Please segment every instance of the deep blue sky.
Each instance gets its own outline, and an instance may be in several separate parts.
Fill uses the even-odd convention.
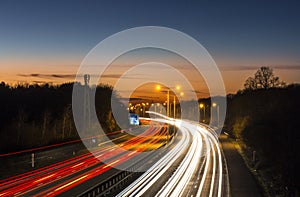
[[[99,42],[108,36],[131,27],[150,25],[167,26],[185,32],[196,39],[205,46],[221,67],[256,66],[264,65],[269,66],[275,66],[289,65],[295,66],[300,65],[300,1],[197,1],[143,1],[139,0],[133,1],[104,1],[38,0],[0,0],[0,69],[11,62],[24,60],[25,64],[29,64],[31,59],[47,60],[51,61],[55,60],[59,61],[68,58],[80,59]],[[11,65],[21,64],[18,62]]]

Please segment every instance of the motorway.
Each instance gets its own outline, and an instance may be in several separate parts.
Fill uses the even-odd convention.
[[[119,145],[119,147],[115,147],[105,146],[105,144],[101,144],[100,148],[96,149],[93,154],[89,153],[83,154],[79,156],[41,168],[25,173],[5,179],[0,180],[0,196],[55,196],[63,193],[68,190],[81,184],[111,169],[115,166],[130,159],[139,154],[139,152],[144,151],[152,145],[156,148],[163,145],[161,141],[160,145],[160,138],[163,138],[166,132],[166,127],[156,125],[156,126],[147,127],[142,135],[156,136],[151,138],[143,137],[134,137]],[[127,154],[126,150],[131,150],[131,154]],[[118,137],[123,139],[126,135]],[[105,163],[100,162],[105,160]],[[101,157],[101,160],[97,159]]]
[[[124,135],[120,135],[116,140],[122,140],[119,138],[127,138],[116,146],[112,147],[108,145],[102,144],[94,150],[93,154],[89,153],[84,154],[41,168],[8,178],[0,180],[0,196],[115,196],[219,196],[229,196],[229,191],[225,185],[228,185],[222,152],[219,147],[218,141],[218,137],[214,131],[206,126],[198,123],[182,120],[172,119],[159,115],[163,118],[147,119],[143,119],[152,122],[149,126],[144,126],[142,132],[143,137],[139,136],[128,138]],[[174,125],[179,129],[170,139],[170,134],[167,129],[166,124]],[[128,172],[115,169],[125,163],[132,163],[134,161],[134,165],[128,165]],[[145,156],[141,156],[143,152],[150,152]]]
[[[223,157],[218,142],[216,133],[211,129],[203,125],[193,122],[181,120],[176,120],[165,117],[162,119],[155,119],[156,121],[169,123],[178,127],[182,137],[173,149],[166,154],[148,170],[119,194],[117,196],[190,196],[229,196],[228,188],[224,188],[223,183],[228,180],[223,176]],[[170,174],[170,177],[164,178],[168,175],[167,171],[181,158],[179,166]],[[167,179],[164,183],[157,185],[156,182],[162,179]]]

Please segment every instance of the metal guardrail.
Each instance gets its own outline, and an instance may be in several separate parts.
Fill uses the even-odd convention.
[[[143,173],[139,172],[133,172],[127,171],[123,171],[109,178],[107,179],[109,180],[104,181],[97,185],[91,188],[78,196],[82,197],[87,197],[106,196],[113,196],[125,186],[131,182],[131,180],[133,180],[140,176]]]

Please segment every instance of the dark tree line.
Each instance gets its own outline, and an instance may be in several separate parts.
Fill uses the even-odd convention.
[[[299,131],[300,113],[300,85],[278,86],[274,84],[268,87],[266,85],[248,89],[245,85],[245,90],[239,91],[236,95],[232,95],[227,99],[228,105],[225,126],[225,130],[230,132],[234,137],[240,139],[252,150],[257,152],[259,159],[257,166],[258,170],[263,170],[268,173],[270,179],[269,186],[279,193],[286,192],[290,195],[296,195],[297,191],[299,192],[300,184],[299,186],[300,173],[299,169],[300,163],[299,153],[300,147],[300,135]],[[274,76],[270,73],[265,76]],[[261,80],[267,82],[272,80]],[[280,81],[277,77],[275,81]],[[259,72],[266,69],[260,69]]]
[[[75,139],[79,139],[74,123],[72,111],[72,97],[73,83],[68,83],[60,85],[54,86],[48,84],[38,85],[36,84],[32,85],[24,84],[11,87],[2,82],[0,85],[0,96],[1,100],[0,105],[0,152],[3,153],[14,151],[56,143]],[[109,115],[111,110],[111,96],[116,97],[110,86],[101,85],[96,88],[95,104],[98,118],[103,128],[107,131],[118,129],[118,125],[116,125],[113,116]]]

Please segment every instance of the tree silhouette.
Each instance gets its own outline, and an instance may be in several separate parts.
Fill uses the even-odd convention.
[[[262,67],[258,69],[259,70],[255,73],[254,78],[250,77],[246,80],[244,84],[244,88],[247,90],[266,89],[280,87],[285,87],[285,83],[284,82],[279,80],[279,77],[275,76],[274,77],[273,71],[271,68],[267,67]]]
[[[255,168],[267,176],[266,186],[274,193],[284,196],[297,196],[296,188],[300,188],[300,174],[298,168],[300,161],[299,153],[300,145],[300,134],[299,130],[300,112],[300,85],[295,84],[280,88],[261,89],[258,91],[246,91],[242,94],[237,94],[228,98],[227,102],[227,106],[225,126],[224,130],[243,141],[246,146],[244,149],[244,154],[250,156],[253,150],[256,151],[259,162],[255,164]],[[288,191],[290,195],[286,194]]]
[[[1,99],[0,106],[0,153],[4,153],[42,146],[70,140],[79,139],[72,112],[72,97],[73,85],[76,84],[83,89],[86,88],[78,82],[72,83],[67,83],[59,85],[40,84],[18,84],[14,86],[10,86],[0,81],[0,95]],[[96,93],[94,101],[98,120],[105,131],[111,131],[108,129],[118,129],[118,125],[111,124],[117,124],[111,112],[111,99],[116,100],[116,104],[121,104],[116,94],[112,94],[113,88],[107,85],[99,84],[96,88]],[[124,116],[128,116],[125,105],[123,108]]]

